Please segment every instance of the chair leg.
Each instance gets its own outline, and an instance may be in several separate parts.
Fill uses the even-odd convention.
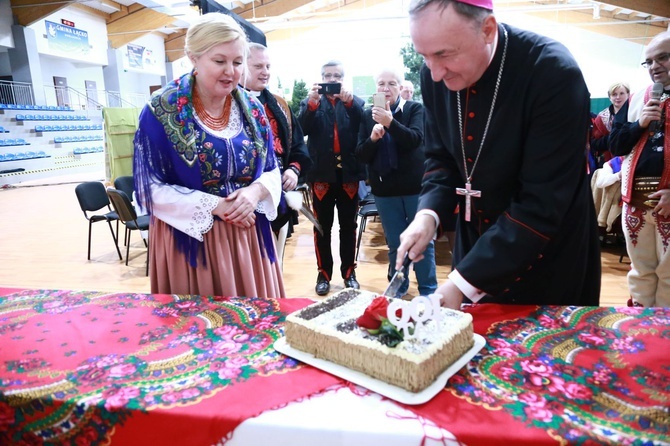
[[[357,244],[355,258],[355,262],[357,262],[359,254],[362,235],[363,232],[365,228],[366,217],[361,217],[359,225]]]
[[[147,245],[147,252],[146,269],[146,275],[148,278],[149,274],[149,257],[150,255],[148,243],[146,243]]]
[[[108,219],[107,222],[110,229],[112,236],[114,240],[115,247],[116,249],[120,260],[123,260],[122,255],[118,245],[118,239],[115,235],[110,221]],[[89,250],[90,252],[90,247]]]
[[[90,220],[89,219],[89,223],[88,242],[88,254],[87,259],[90,260],[91,250],[91,241],[92,227],[92,223],[94,223]]]
[[[125,262],[126,266],[128,265],[129,257],[130,238],[130,234],[128,238],[128,243],[126,245],[127,250],[126,255],[126,260]]]

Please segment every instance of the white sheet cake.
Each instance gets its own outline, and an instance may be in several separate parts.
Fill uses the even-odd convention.
[[[291,314],[286,319],[285,332],[287,343],[292,347],[315,356],[356,370],[383,381],[413,392],[418,392],[429,386],[439,375],[474,345],[472,315],[440,307],[441,321],[427,320],[416,336],[406,337],[395,347],[389,347],[380,342],[379,338],[358,327],[356,320],[376,297],[374,293],[351,289],[346,289],[340,292]],[[404,308],[409,307],[410,302],[400,301]]]

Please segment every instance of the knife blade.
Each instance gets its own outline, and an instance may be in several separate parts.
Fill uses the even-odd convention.
[[[397,270],[394,274],[388,286],[383,295],[387,297],[395,298],[405,278],[405,270],[407,270],[412,261],[406,252],[401,269]]]

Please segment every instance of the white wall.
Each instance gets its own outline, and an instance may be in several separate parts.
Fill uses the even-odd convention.
[[[43,85],[38,85],[34,83],[36,97],[45,92],[43,86],[50,86],[48,94],[53,95],[53,76],[66,77],[68,86],[76,90],[84,95],[86,94],[85,81],[95,81],[97,90],[105,90],[105,84],[101,66],[95,66],[60,58],[41,55],[40,57],[42,72]]]
[[[108,64],[107,55],[107,31],[105,19],[94,15],[90,15],[85,12],[72,7],[66,7],[29,26],[33,29],[37,37],[36,41],[39,53],[89,64],[102,66]],[[72,54],[58,51],[51,47],[47,38],[47,29],[45,21],[53,22],[60,25],[62,19],[74,22],[76,29],[86,31],[88,35],[89,50],[87,54]]]
[[[145,74],[151,74],[161,76],[165,76],[166,72],[165,59],[165,42],[163,38],[154,34],[147,34],[133,41],[131,45],[143,47],[144,51],[142,58],[142,67],[138,68],[131,66],[128,55],[128,45],[124,45],[118,49],[122,54],[123,68],[129,72],[135,72]]]
[[[11,28],[13,22],[11,6],[11,2],[7,1],[0,0],[0,47],[5,47],[14,48],[14,43]]]

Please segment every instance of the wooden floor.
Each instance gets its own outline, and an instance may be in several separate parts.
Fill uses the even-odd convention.
[[[91,261],[86,260],[87,238],[87,223],[79,207],[74,191],[77,182],[59,181],[54,185],[22,185],[0,189],[0,287],[42,288],[126,292],[149,292],[149,283],[145,273],[146,250],[138,234],[134,233],[131,244],[129,266],[118,259],[109,230],[104,222],[94,223],[93,228]],[[317,298],[314,289],[317,273],[311,225],[302,217],[295,234],[288,240],[284,260],[284,282],[287,296]],[[357,271],[357,277],[363,289],[381,293],[387,285],[387,259],[385,242],[380,222],[370,221],[363,236]],[[627,284],[625,276],[629,268],[628,258],[619,264],[620,247],[603,251],[602,260],[603,267],[601,305],[623,306],[628,298]],[[438,241],[436,249],[438,280],[443,281],[449,273],[451,258],[446,241]],[[337,275],[331,283],[331,293],[343,289],[342,281]],[[416,282],[412,276],[409,295],[417,295]],[[337,228],[334,229],[333,252],[337,254]],[[339,261],[336,257],[334,271],[339,271]],[[125,258],[125,246],[120,248]]]

